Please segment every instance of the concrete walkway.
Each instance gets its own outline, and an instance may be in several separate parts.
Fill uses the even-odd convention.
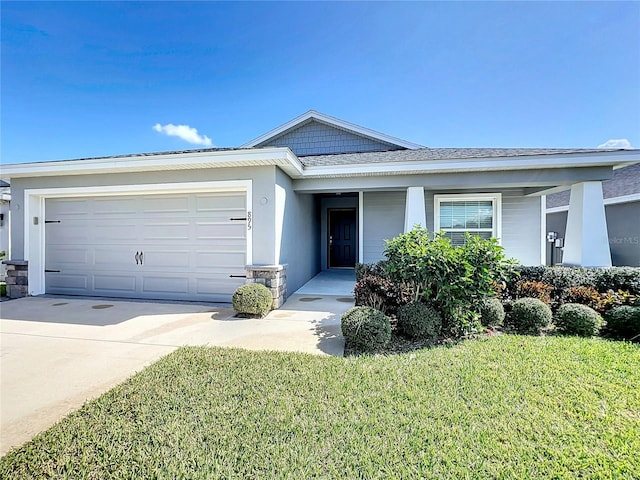
[[[1,302],[0,310],[0,455],[25,442],[89,400],[96,397],[156,360],[183,345],[231,346],[250,349],[295,351],[326,355],[343,355],[344,344],[340,331],[340,315],[353,305],[352,296],[353,283],[331,291],[337,295],[311,293],[319,290],[312,280],[303,294],[294,293],[280,309],[272,312],[264,319],[242,319],[234,317],[235,312],[227,305],[143,302],[76,297],[40,296]],[[324,285],[326,278],[322,277],[316,285]]]

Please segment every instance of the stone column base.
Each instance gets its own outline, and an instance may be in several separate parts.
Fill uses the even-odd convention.
[[[272,308],[277,309],[284,304],[287,297],[286,280],[286,272],[287,264],[282,265],[246,265],[246,283],[259,283],[264,285],[270,290],[273,301]]]
[[[6,280],[7,292],[7,297],[14,299],[28,296],[28,261],[22,260],[5,260],[1,263],[7,265],[7,276]]]

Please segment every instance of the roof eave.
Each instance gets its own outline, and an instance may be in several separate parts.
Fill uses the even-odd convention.
[[[636,163],[640,160],[637,154],[635,159],[620,159],[620,152],[603,154],[563,155],[556,154],[545,156],[540,155],[511,157],[494,157],[463,159],[433,160],[397,162],[364,163],[358,164],[322,166],[305,166],[302,178],[331,178],[342,177],[400,175],[413,174],[447,173],[485,171],[526,170],[558,168],[573,168],[603,166],[619,167]]]
[[[241,167],[274,165],[280,167],[292,178],[296,178],[302,175],[303,165],[288,147],[274,147],[257,150],[249,149],[214,152],[197,152],[148,156],[136,156],[116,158],[107,158],[14,164],[3,166],[2,176],[9,179],[42,176],[80,175],[91,174],[141,172],[150,171],[185,170],[204,168]]]

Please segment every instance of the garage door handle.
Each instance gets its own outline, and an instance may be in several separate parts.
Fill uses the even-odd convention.
[[[141,250],[139,257],[140,261],[140,265],[144,264],[143,263],[143,253]]]
[[[140,252],[136,252],[135,256],[134,257],[137,265],[138,264],[140,263]]]

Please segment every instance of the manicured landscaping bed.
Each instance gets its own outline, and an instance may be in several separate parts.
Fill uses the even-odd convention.
[[[636,478],[640,468],[640,348],[630,343],[568,337],[530,337],[505,335],[397,355],[339,358],[214,348],[183,348],[154,364],[0,460],[0,478],[492,478]]]

